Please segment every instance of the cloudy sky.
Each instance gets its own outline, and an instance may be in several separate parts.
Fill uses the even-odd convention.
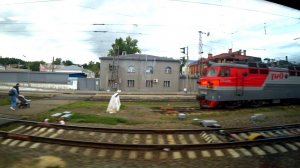
[[[206,58],[208,53],[217,54],[227,52],[230,47],[234,50],[247,50],[247,55],[258,56],[264,58],[284,59],[287,55],[289,60],[300,62],[300,11],[261,0],[0,0],[0,56],[18,58],[28,61],[40,61],[51,62],[53,57],[71,61],[78,64],[88,63],[90,61],[98,61],[100,56],[105,56],[116,38],[130,36],[139,41],[138,45],[143,54],[170,57],[177,59],[181,58],[180,48],[188,46],[190,59],[195,60],[199,58],[199,31],[202,31],[203,54]]]

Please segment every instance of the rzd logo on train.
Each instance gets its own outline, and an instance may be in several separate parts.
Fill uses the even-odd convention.
[[[271,79],[272,80],[280,79],[284,79],[284,75],[285,77],[284,73],[279,73],[277,74],[272,74]]]

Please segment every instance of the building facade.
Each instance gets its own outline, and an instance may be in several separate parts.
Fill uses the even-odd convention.
[[[115,90],[141,92],[175,92],[179,91],[179,87],[180,61],[170,58],[139,54],[130,54],[128,55],[123,55],[111,57],[100,57],[100,90]]]

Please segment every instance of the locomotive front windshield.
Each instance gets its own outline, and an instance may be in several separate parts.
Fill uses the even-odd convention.
[[[210,77],[216,76],[217,74],[217,70],[214,68],[210,69],[207,69],[206,74],[205,72],[205,76]]]

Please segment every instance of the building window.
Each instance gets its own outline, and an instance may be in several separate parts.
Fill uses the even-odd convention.
[[[153,87],[153,80],[146,80],[146,87]]]
[[[128,73],[135,73],[136,71],[134,66],[130,65],[129,67],[128,65]]]
[[[146,69],[146,73],[151,74],[153,74],[153,67],[151,66],[147,66]]]
[[[164,87],[170,87],[170,81],[164,81]]]
[[[169,66],[165,68],[165,74],[171,74],[171,69],[172,71],[171,66],[170,68]]]
[[[130,87],[134,87],[134,80],[128,80],[127,82],[127,86]]]

